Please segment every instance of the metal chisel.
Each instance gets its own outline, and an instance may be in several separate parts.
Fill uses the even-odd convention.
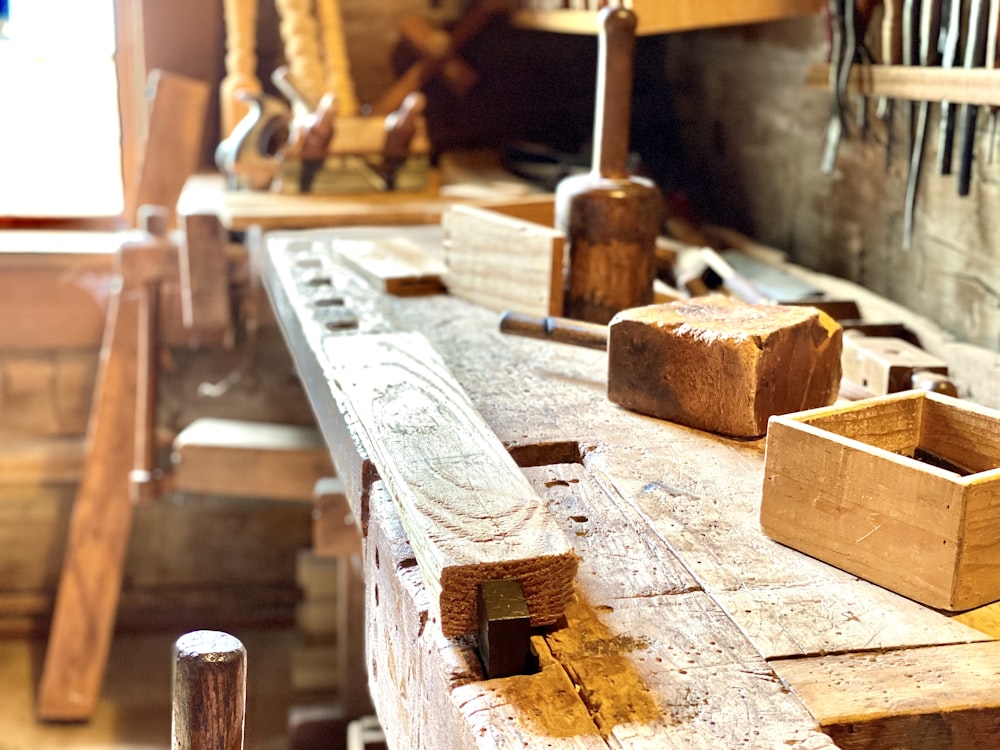
[[[971,175],[979,105],[964,103],[960,105],[958,117],[960,156],[957,192],[961,197],[969,194],[971,183]],[[965,50],[964,67],[968,69],[982,67],[986,59],[986,43],[988,20],[989,0],[971,0],[969,8],[968,31]]]

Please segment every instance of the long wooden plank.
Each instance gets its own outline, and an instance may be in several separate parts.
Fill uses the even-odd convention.
[[[39,687],[37,713],[42,720],[75,721],[89,719],[95,708],[108,655],[123,573],[123,567],[133,513],[128,476],[133,466],[133,447],[137,392],[136,375],[140,293],[136,288],[113,296],[108,309],[108,319],[99,375],[89,425],[88,443],[84,472],[73,507],[53,621]]]
[[[475,594],[479,582],[512,577],[520,580],[534,625],[551,624],[562,615],[569,596],[577,562],[565,537],[553,522],[510,457],[423,335],[411,333],[329,338],[326,344],[330,383],[343,412],[356,416],[359,438],[400,507],[403,520],[418,557],[443,631],[448,637],[472,632],[476,629]]]
[[[1000,714],[1000,692],[996,687],[996,676],[1000,668],[1000,642],[993,642],[773,661],[772,666],[816,716],[824,730],[845,750],[854,750],[903,747],[914,748],[965,748],[990,747],[996,743],[998,718]]]

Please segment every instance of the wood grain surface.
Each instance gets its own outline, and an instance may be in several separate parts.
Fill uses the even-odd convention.
[[[553,747],[658,747],[688,740],[693,747],[830,747],[832,739],[817,731],[825,714],[818,708],[803,716],[793,680],[782,682],[773,669],[778,661],[991,641],[991,635],[769,540],[758,521],[764,470],[764,441],[730,439],[631,413],[606,398],[605,353],[499,334],[497,313],[451,297],[395,299],[373,293],[362,280],[331,262],[331,250],[305,232],[272,235],[264,261],[264,278],[326,437],[353,446],[335,453],[348,497],[366,534],[365,566],[368,577],[368,664],[377,708],[390,730],[391,746],[440,748],[464,743],[486,748],[541,744]],[[537,674],[495,681],[483,680],[470,639],[445,637],[427,623],[431,597],[389,487],[374,477],[374,451],[356,437],[366,428],[331,395],[330,380],[338,343],[357,334],[325,332],[311,300],[317,292],[303,282],[318,272],[325,274],[357,312],[359,330],[367,332],[421,331],[500,441],[535,467],[526,470],[579,557],[575,602],[567,609],[566,622],[541,630],[535,640],[541,668]],[[928,703],[899,729],[900,744],[920,747],[922,722],[935,722],[941,713]],[[972,727],[984,717],[958,712],[954,726]],[[618,688],[633,699],[631,713],[608,695]],[[943,747],[967,747],[962,728]],[[985,612],[964,622],[995,622]],[[967,691],[956,677],[956,698]],[[980,700],[970,687],[970,706]]]

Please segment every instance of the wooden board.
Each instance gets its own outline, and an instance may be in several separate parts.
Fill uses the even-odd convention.
[[[442,278],[446,272],[446,268],[440,257],[440,252],[430,252],[418,243],[404,236],[368,240],[334,240],[334,248],[349,266],[361,274],[372,283],[374,287],[390,294],[403,296],[444,293]]]
[[[169,213],[171,226],[176,223],[176,206],[186,180],[196,171],[202,151],[202,141],[211,86],[206,82],[159,70],[151,72],[149,86],[152,93],[148,132],[134,206],[129,207],[131,217],[141,205],[150,204],[165,207]]]
[[[174,489],[181,492],[305,501],[311,500],[316,481],[334,473],[329,454],[316,430],[308,427],[220,419],[204,418],[196,420],[178,434],[174,442]]]
[[[442,216],[447,271],[445,281],[451,294],[495,310],[512,310],[540,316],[563,314],[563,271],[565,248],[565,234],[552,227],[513,217],[505,209],[491,210],[455,204]],[[551,202],[541,204],[551,213]]]
[[[795,691],[842,750],[854,750],[899,747],[918,748],[987,747],[996,741],[995,711],[1000,707],[1000,697],[995,688],[995,676],[1000,666],[1000,642],[989,642],[862,654],[852,654],[771,662],[774,669]]]
[[[479,582],[503,578],[516,578],[521,582],[534,626],[549,624],[561,617],[570,593],[577,562],[567,543],[521,475],[516,465],[472,406],[464,392],[424,338],[418,334],[339,337],[328,341],[330,383],[343,411],[357,416],[358,438],[400,505],[402,518],[417,553],[432,600],[434,615],[447,637],[469,633],[476,629],[475,592]]]
[[[98,383],[90,419],[85,469],[71,515],[66,551],[54,616],[39,687],[37,714],[43,720],[70,721],[88,719],[96,705],[110,645],[134,507],[130,499],[129,474],[133,466],[133,431],[136,420],[136,367],[140,298],[135,288],[111,298]]]

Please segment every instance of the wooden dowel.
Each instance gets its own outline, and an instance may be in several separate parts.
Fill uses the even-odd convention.
[[[203,630],[189,633],[180,637],[174,646],[172,713],[172,750],[243,750],[246,690],[246,650],[238,639],[224,632]]]
[[[500,323],[500,331],[506,334],[532,338],[545,339],[586,348],[605,350],[607,346],[607,326],[583,321],[552,316],[540,317],[509,311],[503,314]]]

